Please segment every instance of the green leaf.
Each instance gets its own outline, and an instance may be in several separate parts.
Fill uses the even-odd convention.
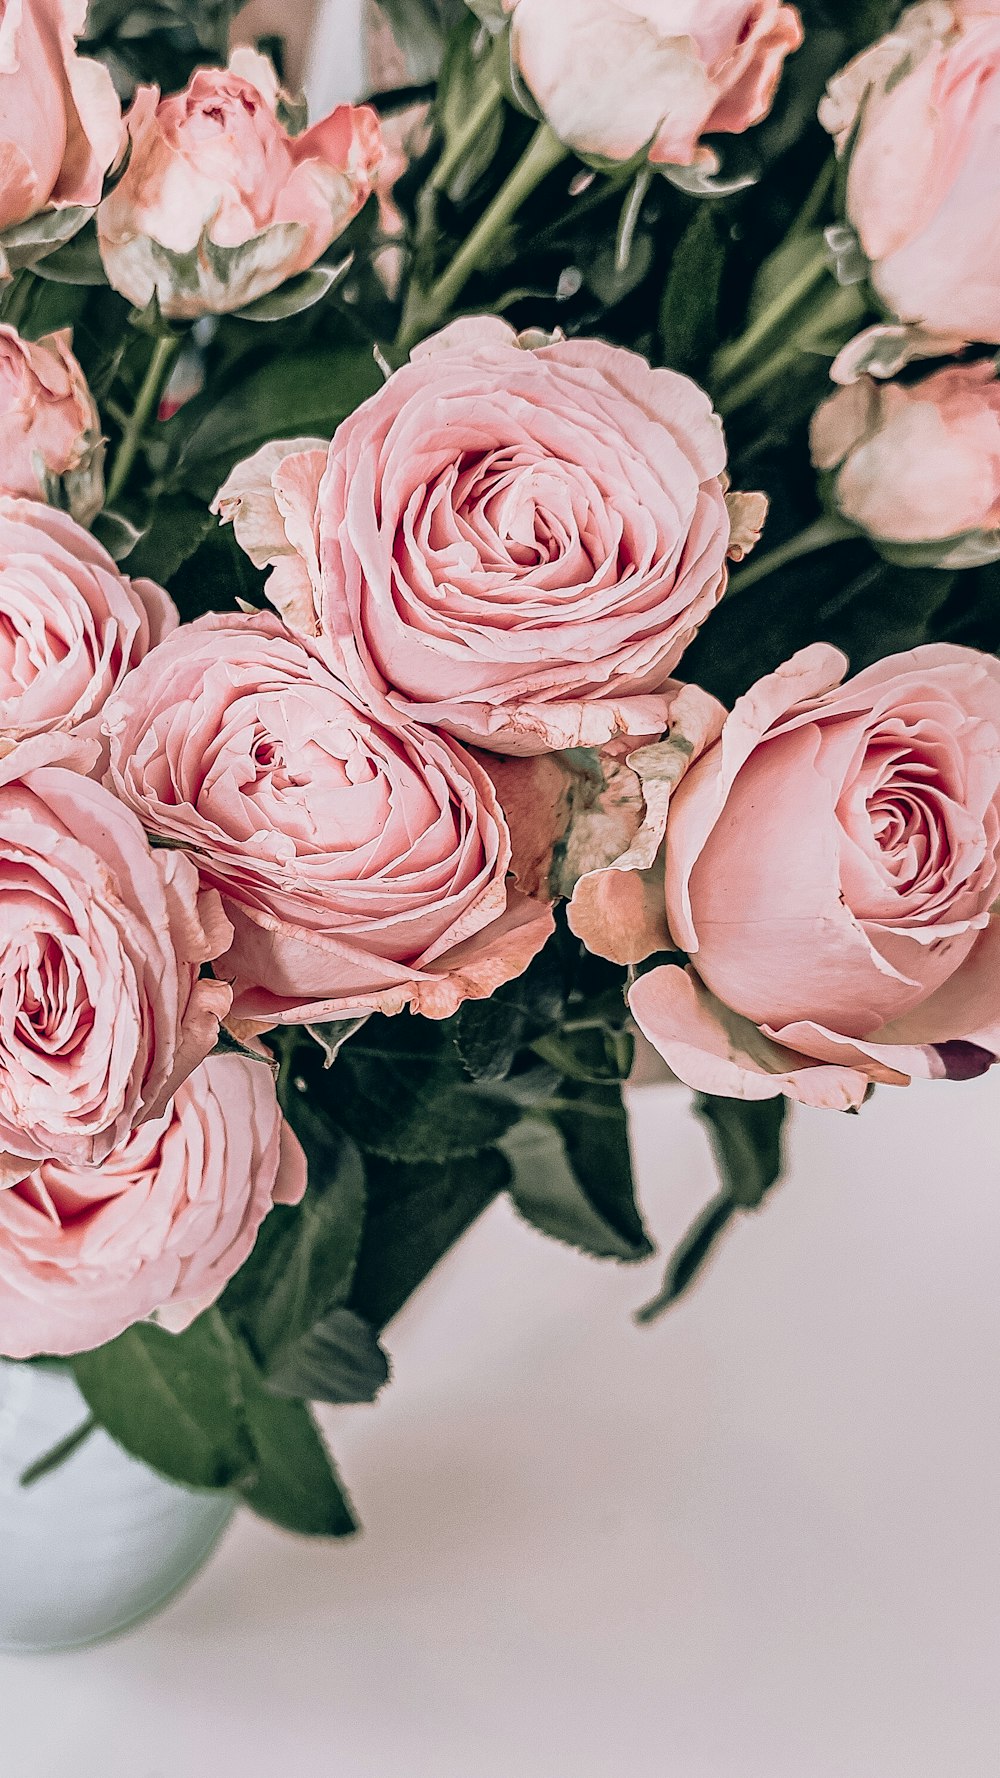
[[[564,1125],[540,1116],[525,1117],[504,1139],[502,1147],[513,1169],[509,1193],[520,1214],[543,1234],[573,1246],[594,1257],[632,1263],[647,1258],[653,1251],[635,1204],[625,1136],[625,1172],[618,1170],[615,1177],[601,1180],[595,1189],[596,1170],[582,1160],[579,1144],[571,1158]]]
[[[489,999],[465,1001],[451,1023],[456,1048],[466,1070],[474,1079],[485,1082],[505,1080],[520,1049],[559,1022],[565,1010],[565,994],[562,965],[556,945],[547,945],[519,978],[500,987]]]
[[[35,262],[33,269],[37,276],[56,282],[89,287],[105,285],[107,280],[99,248],[96,228],[88,223],[62,245]]]
[[[271,439],[292,436],[331,437],[342,420],[381,386],[382,376],[369,349],[324,350],[295,357],[280,356],[259,368],[217,401],[201,419],[183,447],[178,474],[187,486],[210,501],[233,466]]]
[[[759,1101],[748,1101],[698,1094],[694,1101],[695,1111],[707,1126],[724,1189],[706,1205],[671,1256],[663,1286],[657,1296],[639,1312],[638,1320],[646,1324],[658,1318],[690,1288],[715,1250],[718,1241],[738,1213],[757,1209],[780,1179],[784,1165],[782,1139],[788,1103],[781,1097]]]
[[[390,1377],[389,1361],[369,1323],[347,1308],[334,1308],[294,1345],[283,1346],[267,1373],[268,1387],[284,1396],[336,1404],[372,1402]]]
[[[303,312],[322,300],[344,274],[351,262],[349,258],[334,266],[317,265],[290,280],[276,290],[232,312],[239,319],[261,323],[286,319]]]
[[[741,1209],[756,1209],[780,1178],[783,1167],[782,1137],[787,1107],[783,1097],[757,1101],[741,1100],[698,1094],[695,1099],[695,1111],[706,1125],[727,1196]]]
[[[510,1166],[496,1147],[467,1158],[454,1158],[442,1164],[391,1162],[369,1157],[367,1163],[368,1211],[348,1305],[375,1328],[384,1328],[447,1251],[510,1182]]]
[[[186,494],[160,495],[153,505],[148,528],[140,537],[131,555],[129,569],[130,575],[145,575],[167,585],[181,566],[197,549],[206,536],[217,527],[217,522],[204,502]]]
[[[303,1535],[341,1537],[352,1535],[358,1528],[351,1503],[309,1409],[302,1402],[283,1399],[266,1388],[246,1348],[240,1350],[240,1369],[246,1423],[254,1450],[254,1472],[239,1484],[240,1496],[257,1514],[287,1529]]]
[[[562,1136],[570,1165],[589,1202],[620,1239],[631,1247],[635,1258],[645,1257],[653,1251],[635,1200],[627,1114],[620,1085],[588,1086],[566,1081],[561,1088],[558,1106],[550,1113]]]
[[[13,270],[36,266],[40,260],[73,238],[93,214],[93,209],[82,206],[64,206],[43,211],[23,222],[10,226],[0,234],[0,265],[5,263]]]
[[[254,1450],[244,1417],[241,1378],[235,1345],[219,1314],[211,1310],[178,1336],[151,1325],[136,1325],[108,1345],[73,1358],[72,1367],[78,1385],[95,1418],[128,1452],[162,1474],[191,1487],[219,1489],[238,1484],[254,1465]]]
[[[700,204],[675,250],[660,309],[659,328],[664,364],[685,373],[704,370],[718,342],[718,313],[726,261],[726,249],[715,210],[709,203]]]
[[[396,1047],[381,1049],[371,1027],[343,1049],[330,1079],[330,1112],[367,1153],[395,1161],[440,1163],[475,1154],[496,1142],[517,1118],[516,1108],[470,1084],[447,1032],[434,1031],[430,1036],[419,1028],[424,1022],[410,1017],[397,1041],[410,1037],[416,1048],[409,1053]]]
[[[123,515],[106,508],[95,517],[92,527],[93,534],[109,553],[115,562],[120,563],[131,557],[143,534],[141,530]],[[129,573],[134,572],[130,564]]]
[[[306,1096],[293,1089],[286,1099],[286,1114],[307,1155],[309,1186],[300,1206],[274,1208],[262,1227],[253,1254],[226,1291],[221,1304],[226,1317],[244,1332],[260,1364],[269,1371],[316,1328],[330,1311],[345,1300],[350,1290],[364,1226],[366,1196],[364,1172],[357,1149]]]

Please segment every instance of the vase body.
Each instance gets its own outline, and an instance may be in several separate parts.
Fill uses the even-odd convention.
[[[234,1505],[227,1496],[194,1493],[161,1478],[123,1452],[104,1432],[93,1432],[67,1461],[26,1489],[19,1482],[24,1470],[65,1438],[86,1418],[86,1407],[68,1371],[0,1362],[0,1650],[34,1652],[80,1646],[120,1631],[156,1610],[203,1564],[229,1521]]]

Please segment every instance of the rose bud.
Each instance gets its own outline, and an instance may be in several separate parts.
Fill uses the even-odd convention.
[[[511,61],[558,138],[581,154],[619,163],[645,152],[652,163],[717,168],[716,155],[700,142],[703,134],[740,134],[765,117],[770,110],[786,56],[801,45],[803,33],[797,9],[777,0],[613,0],[502,0],[504,10],[511,15]]]
[[[146,1118],[159,1116],[183,1080],[213,1049],[232,996],[225,983],[201,978],[201,967],[227,949],[232,933],[215,892],[201,889],[193,863],[179,852],[151,849],[139,821],[107,789],[84,774],[94,769],[99,751],[94,743],[52,734],[21,741],[0,762],[0,1184],[11,1186],[48,1158],[83,1167],[98,1166]]]
[[[132,151],[127,171],[97,213],[100,249],[110,284],[141,309],[155,296],[162,316],[178,320],[239,309],[313,265],[362,207],[370,193],[382,153],[378,121],[371,109],[342,106],[297,138],[279,121],[282,96],[270,61],[250,49],[235,50],[227,69],[198,69],[184,92],[160,100],[156,87],[140,87],[128,117]]]
[[[50,1159],[0,1197],[0,1354],[19,1359],[40,1355],[69,1355],[103,1345],[138,1321],[155,1315],[173,1331],[180,1331],[214,1301],[251,1253],[261,1223],[275,1203],[298,1203],[306,1186],[306,1161],[299,1144],[280,1114],[272,1076],[266,1064],[235,1055],[212,1055],[182,1083],[165,1111],[138,1127],[96,1168]]]
[[[66,508],[81,524],[88,525],[102,507],[104,496],[104,446],[98,413],[81,368],[72,351],[70,330],[62,330],[32,342],[22,339],[14,328],[0,323],[0,493],[26,496]]]
[[[508,883],[512,843],[493,785],[481,765],[464,749],[433,730],[372,715],[333,675],[314,647],[269,615],[208,617],[179,629],[130,674],[105,711],[111,761],[108,782],[155,836],[190,851],[205,884],[219,890],[234,930],[232,946],[214,967],[234,988],[232,1027],[244,1035],[281,1023],[332,1020],[371,1010],[394,1014],[407,1006],[434,1019],[450,1016],[465,998],[481,998],[523,971],[554,929],[548,903],[527,898]]]
[[[957,568],[1000,558],[1000,386],[992,360],[945,367],[912,384],[881,383],[867,376],[839,390],[816,411],[810,436],[815,467],[831,474],[831,498],[841,514],[903,560]]]
[[[844,1109],[860,1106],[873,1082],[907,1086],[912,1076],[965,1079],[985,1072],[1000,1055],[1000,777],[1000,661],[970,649],[936,644],[884,659],[841,685],[846,659],[826,644],[815,644],[760,681],[736,704],[715,741],[676,784],[666,820],[665,909],[673,946],[690,954],[690,967],[657,966],[632,985],[628,1003],[641,1030],[679,1077],[698,1090],[750,1100],[786,1095],[808,1104]]]
[[[725,437],[707,396],[687,378],[598,340],[518,338],[506,322],[489,317],[459,320],[431,339],[339,428],[328,450],[272,445],[235,469],[215,502],[257,564],[276,564],[267,592],[291,625],[316,636],[335,669],[371,707],[446,730],[462,740],[504,753],[528,754],[601,744],[619,733],[649,736],[667,727],[672,668],[726,589],[728,556],[739,560],[756,539],[767,507],[763,496],[727,495]]]
[[[99,62],[78,56],[74,39],[83,32],[87,9],[86,0],[21,0],[3,7],[0,17],[0,159],[4,172],[0,187],[0,234],[15,230],[43,212],[66,212],[63,219],[53,215],[52,227],[18,241],[15,233],[6,244],[11,265],[31,263],[73,233],[99,203],[106,176],[120,158],[125,141],[120,106],[109,72]],[[0,255],[0,268],[5,276],[11,268]]]
[[[105,701],[129,671],[179,620],[169,596],[152,581],[126,578],[100,544],[68,515],[26,500],[0,497],[0,757],[16,742],[47,730],[93,731]]]
[[[891,33],[856,58],[831,83],[819,117],[836,141],[838,153],[849,155],[846,191],[846,211],[870,263],[872,284],[884,303],[902,321],[941,333],[1000,344],[1000,265],[995,248],[999,199],[996,172],[996,120],[1000,103],[1000,12],[995,5],[931,0],[906,9]]]

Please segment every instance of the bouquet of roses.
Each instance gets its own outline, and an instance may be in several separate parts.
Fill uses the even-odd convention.
[[[71,1363],[94,1424],[168,1477],[237,1492],[257,1511],[305,1533],[349,1532],[353,1515],[308,1404],[372,1400],[389,1375],[379,1333],[444,1252],[500,1192],[545,1233],[620,1262],[651,1252],[633,1189],[623,1094],[639,1033],[695,1095],[720,1161],[721,1189],[670,1263],[651,1317],[686,1289],[729,1219],[760,1204],[779,1176],[786,1102],[858,1111],[874,1088],[977,1076],[1000,1058],[1000,394],[994,354],[1000,342],[1000,4],[995,0],[711,0],[382,0],[400,52],[400,85],[312,123],[282,84],[280,43],[232,47],[227,0],[23,0],[0,14],[0,1354]]]

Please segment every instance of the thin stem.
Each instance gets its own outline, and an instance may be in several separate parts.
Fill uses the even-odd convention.
[[[760,348],[787,319],[818,283],[831,273],[824,242],[776,297],[765,307],[746,331],[716,354],[713,366],[713,381],[723,385],[755,358]]]
[[[446,147],[428,183],[433,191],[441,192],[446,189],[454,173],[468,153],[475,145],[502,102],[502,92],[498,83],[491,76],[483,92],[463,126]]]
[[[832,154],[824,163],[790,231],[788,238],[797,238],[809,232],[815,227],[834,184],[837,168],[836,158]]]
[[[502,187],[443,273],[427,292],[412,288],[397,343],[397,351],[405,352],[446,317],[471,276],[483,265],[494,242],[534,190],[565,156],[568,151],[544,122],[538,126],[525,152]]]
[[[805,328],[793,325],[782,330],[782,343],[770,352],[764,350],[753,367],[738,381],[715,387],[715,402],[725,418],[752,401],[773,383],[782,372],[795,366],[804,353],[811,351],[817,356],[824,356],[822,346],[809,342],[825,340],[832,334],[848,329],[845,338],[857,329],[858,313],[855,294],[837,284],[832,284],[830,290],[807,312]]]
[[[755,560],[745,569],[731,579],[727,596],[730,598],[763,580],[794,560],[832,545],[859,536],[857,529],[845,520],[832,515],[822,517],[778,547]]]
[[[155,413],[168,376],[181,343],[180,337],[175,335],[162,335],[157,340],[131,415],[125,425],[107,485],[107,506],[112,507],[128,481],[144,432],[151,418]]]
[[[89,1415],[80,1425],[23,1471],[19,1484],[27,1489],[70,1459],[97,1428],[98,1423],[94,1415]]]

